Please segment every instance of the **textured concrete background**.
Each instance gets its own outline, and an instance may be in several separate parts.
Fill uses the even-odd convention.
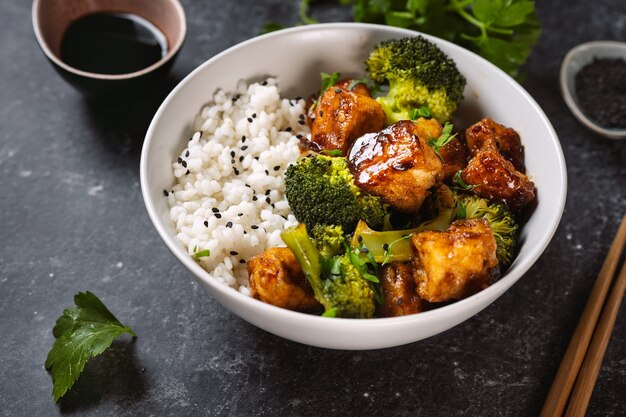
[[[563,221],[549,248],[527,275],[494,304],[470,320],[436,337],[398,348],[366,352],[342,352],[309,347],[284,340],[249,325],[217,304],[168,251],[149,222],[141,197],[138,168],[143,136],[154,111],[170,89],[185,75],[215,53],[258,34],[263,23],[271,19],[294,24],[297,1],[184,1],[190,33],[169,81],[160,90],[133,103],[114,106],[88,103],[57,76],[36,45],[30,22],[30,1],[6,0],[0,4],[0,360],[0,415],[44,417],[59,415],[120,416],[288,416],[354,415],[433,416],[537,416],[619,221],[626,208],[626,143],[609,142],[586,131],[570,114],[559,94],[557,83],[558,66],[569,47],[596,38],[626,40],[626,2],[616,0],[589,1],[541,1],[537,8],[545,30],[527,66],[526,87],[544,109],[561,138],[569,168],[569,195]],[[51,329],[64,307],[71,305],[73,293],[84,290],[94,291],[124,323],[131,325],[139,337],[132,343],[122,338],[113,348],[89,364],[73,390],[57,405],[51,398],[51,379],[42,366],[53,340]],[[626,311],[622,306],[587,416],[626,415]],[[348,20],[348,10],[326,4],[317,9],[316,17],[326,21]]]

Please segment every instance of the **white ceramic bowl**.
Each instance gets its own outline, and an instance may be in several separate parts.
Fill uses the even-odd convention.
[[[196,69],[175,88],[158,110],[147,132],[141,158],[141,186],[148,213],[158,232],[171,251],[197,278],[219,302],[247,321],[270,332],[294,341],[321,347],[341,349],[373,349],[400,345],[426,338],[451,328],[476,314],[498,298],[519,279],[539,257],[553,236],[562,214],[566,195],[566,176],[565,163],[558,138],[545,114],[528,93],[509,76],[482,58],[454,44],[427,36],[455,61],[467,80],[466,97],[458,113],[457,126],[466,126],[486,115],[519,131],[526,149],[526,167],[537,187],[537,207],[522,231],[520,252],[507,274],[492,286],[468,298],[435,310],[409,316],[377,319],[355,319],[325,318],[281,309],[246,296],[216,281],[189,256],[175,236],[175,230],[168,213],[168,204],[162,193],[162,189],[170,189],[174,182],[171,164],[185,147],[195,115],[216,89],[234,90],[238,80],[258,80],[267,75],[277,76],[284,96],[306,96],[319,88],[319,72],[339,71],[345,76],[364,74],[363,61],[373,46],[382,40],[418,35],[413,31],[368,24],[338,23],[298,27],[269,34],[243,42],[215,56]]]
[[[576,118],[585,126],[596,133],[611,139],[626,139],[626,129],[606,128],[596,123],[588,117],[581,109],[579,105],[575,87],[575,78],[577,73],[585,66],[597,58],[621,58],[626,60],[626,43],[614,41],[593,41],[578,45],[570,50],[563,59],[560,70],[560,87],[564,100]]]

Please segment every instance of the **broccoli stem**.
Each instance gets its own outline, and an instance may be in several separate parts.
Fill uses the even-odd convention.
[[[309,237],[305,224],[301,224],[296,227],[287,229],[281,233],[281,237],[284,242],[294,254],[313,289],[316,295],[321,294],[322,287],[321,268],[321,257],[319,252],[313,241]]]
[[[457,207],[443,209],[435,219],[424,223],[415,228],[402,230],[378,231],[373,230],[362,220],[358,223],[352,239],[352,246],[357,247],[362,243],[367,249],[377,263],[400,262],[405,262],[411,260],[412,256],[410,244],[408,237],[412,234],[428,230],[444,231],[448,229],[456,214]]]

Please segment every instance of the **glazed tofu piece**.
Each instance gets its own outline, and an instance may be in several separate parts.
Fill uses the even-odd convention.
[[[334,84],[334,87],[345,90],[349,90],[356,94],[361,95],[368,97],[371,97],[371,93],[369,89],[366,84],[362,83],[358,83],[354,85],[352,89],[349,88],[354,79],[343,79]],[[305,108],[307,109],[307,113],[306,122],[310,128],[316,117],[314,104],[318,98],[320,94],[313,94],[308,97],[305,103]]]
[[[472,219],[468,220],[456,220],[446,232],[426,231],[415,234],[411,237],[415,274],[417,282],[418,295],[429,302],[441,302],[465,298],[487,287],[497,278],[499,273],[498,262],[496,255],[496,242],[488,222],[483,219]]]
[[[304,312],[312,312],[321,310],[321,306],[314,297],[313,292],[295,256],[289,248],[275,247],[267,250],[249,260],[247,266],[251,293],[253,297],[270,304],[287,309]]]
[[[457,136],[454,139],[440,149],[439,152],[443,163],[441,179],[442,181],[446,181],[452,178],[458,171],[463,169],[467,164],[467,150],[465,145]]]
[[[377,305],[377,315],[383,317],[390,317],[414,314],[423,311],[423,303],[417,293],[417,287],[411,263],[393,262],[382,267],[379,279],[383,296],[383,301],[382,305]]]
[[[379,196],[389,205],[402,212],[413,213],[419,210],[430,189],[440,178],[442,171],[442,161],[428,143],[428,137],[437,137],[441,135],[442,127],[437,120],[420,118],[416,121],[402,120],[377,133],[366,134],[355,141],[348,154],[349,165],[357,186],[370,194]]]
[[[370,97],[368,89],[360,84],[352,91],[338,86],[330,87],[323,92],[309,117],[312,121],[311,126],[311,137],[309,147],[316,151],[327,150],[340,150],[344,156],[350,147],[354,140],[367,133],[379,131],[385,126],[386,116],[380,104]]]
[[[498,151],[508,161],[512,163],[516,170],[525,173],[524,152],[524,148],[517,132],[513,129],[497,123],[490,118],[486,118],[465,129],[465,136],[468,147],[472,156],[476,156],[480,151]]]
[[[467,184],[475,186],[472,191],[479,196],[505,204],[510,210],[516,212],[535,199],[535,190],[534,183],[524,174],[516,170],[512,163],[508,161],[497,151],[490,150],[480,152],[470,160],[467,166],[461,173],[461,177]]]

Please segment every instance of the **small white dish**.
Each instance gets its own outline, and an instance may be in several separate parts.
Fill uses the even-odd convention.
[[[304,344],[335,349],[374,349],[402,345],[438,334],[470,318],[493,302],[519,280],[537,260],[549,243],[559,223],[566,199],[567,181],[565,162],[559,140],[549,120],[536,102],[516,81],[485,59],[459,46],[424,34],[458,64],[458,68],[467,78],[465,97],[455,117],[456,126],[467,126],[487,116],[518,131],[525,146],[527,170],[535,183],[537,191],[537,205],[521,232],[519,254],[505,275],[491,286],[468,298],[430,311],[408,316],[374,319],[327,318],[283,309],[249,297],[219,282],[193,259],[177,238],[163,190],[171,188],[175,181],[172,163],[181,152],[192,132],[191,121],[217,88],[232,91],[240,79],[248,81],[269,75],[277,77],[284,97],[306,96],[319,87],[319,73],[338,71],[347,75],[365,74],[364,61],[373,47],[382,40],[417,35],[417,32],[385,26],[353,23],[335,23],[304,26],[278,31],[243,42],[213,57],[193,71],[171,92],[154,117],[144,140],[140,169],[142,193],[149,216],[162,239],[176,257],[221,304],[245,320],[276,335]],[[513,315],[525,314],[525,311],[509,311]]]
[[[626,43],[615,41],[593,41],[578,45],[570,50],[563,59],[560,70],[560,86],[562,95],[567,105],[578,120],[589,129],[601,135],[611,139],[619,140],[626,139],[626,129],[607,128],[598,124],[586,116],[579,105],[575,87],[575,78],[577,73],[585,66],[597,58],[621,58],[626,59]]]

